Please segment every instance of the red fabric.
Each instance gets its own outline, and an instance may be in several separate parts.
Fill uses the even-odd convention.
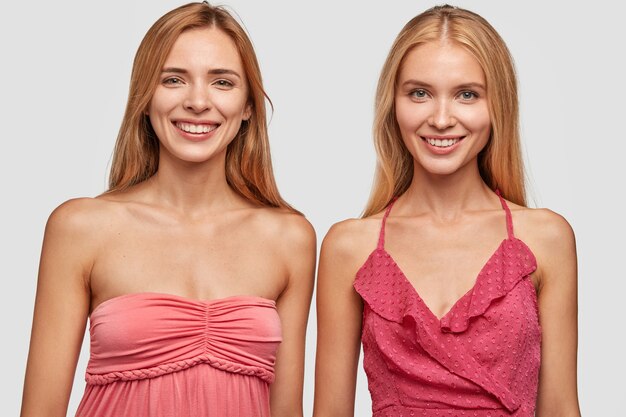
[[[87,386],[77,413],[79,417],[104,416],[241,416],[269,416],[269,385],[274,379],[273,367],[281,337],[280,321],[273,301],[258,297],[238,296],[209,301],[200,301],[173,295],[154,293],[136,293],[113,298],[103,303],[94,310],[90,318],[91,354],[86,375]]]
[[[456,302],[447,314],[439,320],[430,310],[384,247],[384,227],[393,203],[388,208],[383,219],[378,246],[357,273],[354,287],[364,300],[362,339],[364,352],[364,366],[372,399],[373,417],[402,416],[417,416],[434,417],[447,416],[498,417],[505,416],[534,417],[540,359],[541,330],[539,326],[536,291],[529,276],[536,268],[536,260],[528,246],[514,236],[510,212],[505,201],[500,198],[506,214],[508,234],[481,270],[472,289]]]

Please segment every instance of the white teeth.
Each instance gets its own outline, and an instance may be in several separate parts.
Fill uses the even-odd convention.
[[[191,133],[207,133],[216,129],[220,125],[210,125],[204,124],[198,125],[186,123],[176,122],[176,126],[180,129],[186,132]]]
[[[450,139],[443,139],[425,138],[425,139],[430,145],[438,147],[448,147],[453,145],[459,142],[460,138]]]

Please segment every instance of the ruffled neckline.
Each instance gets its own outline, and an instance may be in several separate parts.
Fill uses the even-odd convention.
[[[452,336],[464,332],[470,328],[473,319],[483,315],[493,303],[505,296],[536,269],[536,258],[526,244],[517,238],[511,237],[503,241],[484,265],[477,277],[474,285],[465,295],[461,297],[441,319],[437,318],[427,306],[390,254],[381,245],[373,251],[357,273],[354,288],[373,312],[384,319],[414,328],[417,341],[426,352],[451,372],[472,381],[494,395],[511,413],[520,407],[519,394],[498,382],[496,377],[485,370],[483,365],[469,354],[461,341]],[[457,352],[465,352],[463,361],[456,360],[450,355],[451,350]]]
[[[354,287],[374,312],[388,320],[401,323],[406,316],[414,316],[417,322],[425,322],[425,324],[435,325],[443,332],[460,333],[467,330],[472,319],[484,314],[492,303],[506,295],[523,279],[536,270],[536,258],[528,246],[519,239],[513,237],[504,239],[482,267],[471,289],[455,302],[448,312],[439,319],[427,305],[390,254],[382,247],[377,247],[369,256],[357,273]],[[365,277],[367,269],[372,267],[375,262],[383,262],[385,267],[392,268],[392,273],[387,272],[384,283],[368,281]]]

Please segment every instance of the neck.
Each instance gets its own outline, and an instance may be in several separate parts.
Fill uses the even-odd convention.
[[[172,157],[162,149],[159,158],[159,167],[157,173],[147,181],[146,185],[150,192],[150,196],[154,203],[187,215],[193,216],[231,209],[236,206],[242,206],[244,200],[227,184],[225,170],[225,152],[212,158],[208,161],[201,163],[190,163]]]
[[[403,197],[413,213],[429,213],[440,219],[448,221],[459,218],[465,211],[485,209],[493,206],[493,193],[481,178],[476,159],[451,174],[443,175],[433,174],[428,172],[418,164],[414,162],[414,172],[412,182]]]

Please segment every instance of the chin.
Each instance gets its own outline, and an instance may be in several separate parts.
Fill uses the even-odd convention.
[[[225,147],[223,150],[217,143],[209,144],[208,143],[203,145],[199,144],[192,145],[186,144],[183,146],[162,146],[161,150],[168,158],[181,161],[187,163],[204,163],[215,159],[219,159],[220,156],[225,153]]]
[[[195,154],[181,155],[181,159],[187,162],[192,163],[203,163],[219,159],[220,153],[211,153],[209,154]]]
[[[456,161],[424,161],[424,163],[420,163],[418,160],[414,160],[414,163],[419,165],[425,173],[432,175],[445,176],[453,174],[457,172],[462,169],[464,165]]]
[[[425,169],[426,172],[431,175],[438,176],[448,176],[453,174],[458,171],[457,169],[435,168],[431,169]]]

